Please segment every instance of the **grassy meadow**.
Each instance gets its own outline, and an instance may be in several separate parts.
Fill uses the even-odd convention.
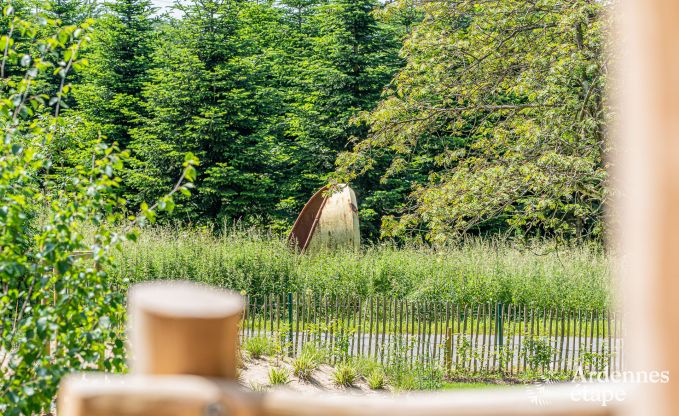
[[[209,229],[179,229],[168,227],[158,227],[144,230],[136,243],[129,242],[122,251],[116,253],[115,268],[110,273],[116,278],[136,282],[160,279],[177,279],[197,281],[250,294],[260,294],[308,291],[330,295],[359,294],[364,296],[384,294],[415,300],[448,300],[460,303],[501,302],[540,307],[603,308],[612,305],[610,276],[611,264],[604,251],[596,247],[565,247],[550,249],[552,243],[543,241],[533,246],[517,245],[507,241],[472,239],[460,244],[437,249],[421,246],[367,245],[360,252],[346,251],[331,251],[299,255],[289,249],[284,238],[255,231],[233,230],[218,234]]]

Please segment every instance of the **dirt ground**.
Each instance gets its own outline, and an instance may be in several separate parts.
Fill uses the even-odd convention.
[[[292,367],[289,360],[277,360],[272,358],[265,357],[258,359],[244,359],[240,369],[239,381],[244,387],[254,390],[265,390],[273,388],[282,389],[306,393],[329,392],[340,392],[359,395],[372,395],[383,394],[388,390],[376,391],[370,389],[365,381],[360,377],[358,377],[353,387],[346,388],[337,386],[333,381],[332,374],[334,367],[323,364],[314,372],[310,381],[302,381],[293,375]],[[289,381],[286,385],[270,386],[268,374],[270,369],[277,366],[282,367],[287,369],[289,373]]]

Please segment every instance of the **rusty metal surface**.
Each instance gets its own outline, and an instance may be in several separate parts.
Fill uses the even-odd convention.
[[[338,184],[331,187],[326,186],[320,189],[307,203],[298,217],[288,238],[291,245],[302,252],[323,248],[338,248],[342,247],[358,249],[360,245],[360,234],[357,204],[355,193],[348,185]]]
[[[301,251],[306,249],[317,226],[319,217],[327,197],[323,194],[330,188],[327,185],[315,193],[305,205],[299,215],[293,226],[292,230],[288,238],[289,243],[294,247]]]

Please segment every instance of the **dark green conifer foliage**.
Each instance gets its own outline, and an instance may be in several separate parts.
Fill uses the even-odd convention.
[[[49,0],[42,4],[36,1],[38,7],[43,8],[47,15],[55,19],[59,19],[62,25],[76,25],[85,21],[85,19],[97,17],[100,5],[96,0]]]
[[[196,220],[207,218],[229,220],[268,216],[277,201],[277,193],[274,179],[279,149],[276,136],[269,131],[269,117],[278,110],[276,90],[267,88],[269,74],[266,54],[278,37],[273,32],[259,29],[277,27],[279,13],[269,5],[229,0],[196,0],[179,8],[184,17],[180,20],[173,20],[164,26],[153,58],[154,66],[143,92],[147,115],[141,128],[134,130],[132,147],[141,162],[136,168],[133,181],[141,194],[153,193],[167,179],[177,175],[185,151],[197,153],[202,165],[196,196],[182,214]]]
[[[351,121],[361,111],[371,109],[378,101],[383,90],[400,64],[398,57],[399,41],[396,30],[379,22],[373,12],[381,7],[377,1],[334,1],[318,2],[306,19],[307,24],[293,25],[293,30],[298,27],[290,61],[295,75],[290,85],[295,97],[290,104],[287,133],[298,148],[296,155],[298,162],[289,175],[297,178],[299,196],[291,192],[291,203],[297,210],[313,191],[326,182],[334,168],[334,162],[339,151],[350,148],[353,140],[363,138],[366,132],[365,125]],[[303,14],[290,5],[288,21],[296,22],[295,18]]]
[[[98,132],[123,146],[128,146],[130,139],[130,129],[138,125],[138,120],[143,111],[140,102],[142,87],[147,80],[151,63],[150,58],[153,49],[154,35],[154,8],[149,0],[117,0],[106,4],[107,9],[106,14],[99,19],[88,56],[91,63],[82,75],[83,81],[76,89],[76,99],[81,112],[87,120],[92,123]]]

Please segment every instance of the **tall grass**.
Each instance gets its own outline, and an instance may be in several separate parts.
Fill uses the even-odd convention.
[[[180,279],[198,281],[255,295],[275,292],[302,291],[339,295],[349,293],[364,295],[387,294],[412,299],[445,299],[460,303],[502,302],[546,307],[559,306],[574,308],[602,308],[611,305],[610,263],[603,251],[594,247],[577,247],[554,249],[549,241],[530,246],[515,246],[508,242],[474,239],[458,245],[434,250],[428,247],[396,247],[392,245],[368,246],[359,252],[339,251],[300,255],[291,251],[283,238],[256,232],[233,230],[217,235],[209,229],[187,229],[155,228],[143,231],[137,243],[130,243],[116,256],[116,269],[111,272],[116,278],[126,278],[133,282],[161,279]]]

